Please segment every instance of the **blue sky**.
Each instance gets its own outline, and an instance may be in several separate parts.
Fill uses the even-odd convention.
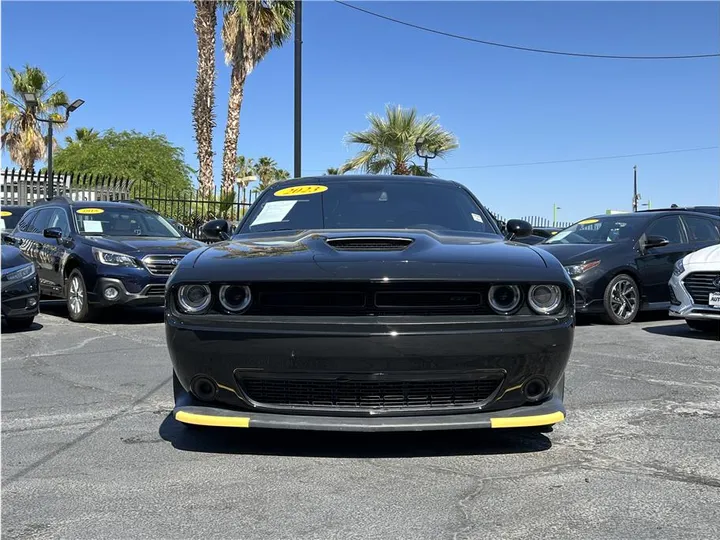
[[[486,205],[507,218],[532,215],[551,217],[554,202],[560,206],[557,219],[574,220],[610,209],[630,209],[633,165],[637,165],[641,195],[655,207],[677,204],[720,204],[720,151],[715,150],[608,160],[511,167],[486,167],[492,165],[598,157],[720,145],[720,58],[672,61],[630,61],[560,57],[500,49],[446,38],[380,20],[331,2],[315,1],[305,3],[303,39],[303,175],[318,174],[355,154],[342,140],[347,131],[365,129],[367,112],[382,112],[387,103],[416,107],[421,114],[438,114],[442,125],[457,134],[461,147],[446,160],[430,163],[438,175],[466,183]],[[190,112],[195,78],[196,52],[192,2],[38,2],[2,1],[2,68],[38,65],[73,98],[82,97],[87,103],[71,118],[70,129],[81,126],[159,132],[184,149],[188,164],[197,167]],[[720,4],[708,2],[374,2],[357,3],[361,7],[420,25],[477,38],[532,47],[604,54],[644,55],[712,53],[720,51]],[[242,111],[239,153],[252,157],[269,155],[290,172],[293,167],[293,47],[291,43],[271,53],[248,78]],[[219,182],[229,74],[218,49],[216,178]],[[12,165],[4,152],[3,166]],[[44,37],[51,27],[51,44]]]

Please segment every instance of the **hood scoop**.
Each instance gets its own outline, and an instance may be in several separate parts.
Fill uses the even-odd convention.
[[[412,244],[414,240],[409,238],[387,237],[350,237],[346,238],[335,238],[327,239],[326,242],[329,246],[339,251],[400,251],[404,250]]]

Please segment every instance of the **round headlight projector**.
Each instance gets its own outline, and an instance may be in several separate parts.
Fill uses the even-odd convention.
[[[240,285],[225,285],[220,288],[219,299],[222,306],[227,310],[234,313],[242,312],[248,308],[252,300],[250,288],[248,286]]]
[[[495,285],[490,288],[488,297],[491,308],[496,312],[503,315],[511,314],[519,307],[522,300],[522,293],[518,286],[514,285]]]
[[[562,300],[562,294],[560,288],[554,285],[534,285],[529,288],[528,302],[531,308],[539,314],[549,314],[554,312],[560,307]]]
[[[209,307],[212,297],[210,288],[206,285],[196,284],[184,285],[179,288],[178,295],[178,302],[181,309],[188,313],[198,313],[203,311]]]

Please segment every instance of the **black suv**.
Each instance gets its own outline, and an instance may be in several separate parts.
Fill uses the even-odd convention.
[[[56,198],[39,203],[26,212],[6,241],[16,246],[36,265],[42,294],[66,299],[70,319],[74,321],[86,321],[91,319],[96,307],[104,307],[122,304],[150,306],[163,306],[165,283],[178,262],[188,253],[206,245],[201,242],[185,237],[157,212],[140,204],[113,202],[75,202],[63,197]]]

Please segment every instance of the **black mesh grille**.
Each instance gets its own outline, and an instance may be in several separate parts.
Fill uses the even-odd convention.
[[[480,283],[375,283],[335,281],[337,282],[259,283],[251,285],[255,300],[248,313],[254,315],[312,315],[317,316],[392,315],[479,315],[493,313],[487,304],[487,285]]]
[[[693,303],[699,305],[709,305],[709,296],[711,292],[720,291],[720,287],[713,284],[716,279],[720,278],[720,273],[716,272],[694,272],[686,276],[683,281],[685,287],[693,299]]]
[[[145,295],[149,297],[161,297],[165,295],[165,285],[150,285],[145,291]]]
[[[390,381],[370,381],[327,379],[270,379],[254,378],[240,379],[241,386],[248,397],[256,403],[274,406],[288,406],[324,409],[330,408],[363,410],[382,409],[441,408],[464,407],[483,404],[493,393],[501,382],[500,376],[486,379],[444,380]]]

